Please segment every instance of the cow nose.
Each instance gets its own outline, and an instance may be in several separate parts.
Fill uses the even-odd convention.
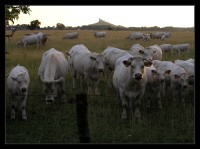
[[[140,80],[142,78],[142,74],[140,73],[136,73],[135,75],[135,79]]]
[[[183,85],[184,90],[186,87],[187,89],[187,85]]]
[[[22,88],[21,89],[22,92],[26,92],[27,89],[24,87]]]
[[[160,82],[164,82],[164,79],[160,79]]]
[[[99,72],[103,72],[103,69],[98,69]]]
[[[50,104],[53,103],[53,99],[47,99],[46,102],[46,104]]]

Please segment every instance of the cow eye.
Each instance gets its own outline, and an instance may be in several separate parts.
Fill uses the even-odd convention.
[[[141,66],[141,69],[144,69],[144,66]]]

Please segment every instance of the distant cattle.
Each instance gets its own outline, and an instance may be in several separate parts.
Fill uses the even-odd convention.
[[[140,56],[136,56],[134,57],[127,53],[125,55],[119,58],[116,62],[115,68],[113,76],[113,83],[118,95],[119,99],[121,99],[123,111],[122,114],[122,118],[126,120],[129,116],[128,117],[128,112],[129,110],[131,115],[132,115],[134,111],[134,117],[139,119],[140,121],[141,115],[140,111],[141,101],[145,92],[145,90],[147,82],[146,67],[152,66],[150,65],[153,63],[149,63],[147,60]]]
[[[177,44],[172,46],[176,53],[177,53],[178,57],[180,57],[180,51],[184,52],[189,53],[190,46],[191,45],[187,43],[185,44]]]
[[[106,37],[106,32],[104,31],[100,32],[94,32],[94,34],[95,38],[99,38]]]
[[[20,110],[22,110],[22,119],[27,120],[26,107],[27,98],[30,81],[30,77],[27,69],[23,66],[17,65],[17,66],[13,68],[10,72],[8,77],[7,78],[7,82],[8,92],[10,96],[11,100],[11,109],[12,107],[11,114],[11,119],[15,119],[15,110],[17,109],[17,105],[19,105]]]
[[[173,48],[171,44],[163,44],[159,46],[162,50],[162,52],[163,54],[167,52],[170,52],[171,55],[173,55],[173,51],[172,53]]]
[[[139,32],[133,32],[127,36],[126,39],[129,40],[136,40],[145,39],[145,37],[143,33]]]
[[[152,32],[154,33],[150,33],[150,38],[153,39],[160,39],[163,40],[167,38],[171,37],[171,33],[169,32]],[[162,39],[162,38],[163,38],[164,39]]]
[[[79,37],[79,33],[77,32],[73,32],[69,33],[66,33],[63,38],[64,39],[78,39]]]
[[[104,71],[105,63],[105,59],[103,55],[98,53],[92,52],[89,51],[87,47],[82,44],[78,44],[74,46],[67,52],[66,50],[66,54],[69,55],[68,58],[70,66],[72,71],[73,79],[73,88],[74,90],[77,89],[76,84],[77,75],[81,76],[81,82],[80,87],[82,91],[83,89],[83,83],[87,83],[87,90],[88,94],[91,94],[92,92],[92,85],[94,85],[93,89],[94,89],[95,94],[99,94],[98,84],[100,76],[100,74]]]
[[[48,39],[48,36],[51,36],[48,34],[44,34],[41,32],[35,32],[37,33],[32,33],[25,36],[18,42],[17,41],[17,46],[21,46],[19,45],[26,47],[29,45],[36,45],[37,47],[38,48],[45,45]]]
[[[52,103],[55,99],[56,97],[65,100],[65,77],[66,75],[70,70],[67,59],[66,59],[64,54],[61,52],[53,48],[50,49],[43,54],[41,63],[39,67],[38,73],[41,81],[42,81],[43,85],[43,91],[45,96],[45,100],[47,104]]]

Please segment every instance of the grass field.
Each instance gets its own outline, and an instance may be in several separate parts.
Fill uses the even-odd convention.
[[[79,43],[83,43],[91,52],[101,52],[108,46],[112,46],[129,51],[133,44],[138,43],[145,47],[157,44],[169,43],[171,44],[188,43],[191,45],[189,53],[185,56],[182,52],[180,59],[184,59],[195,58],[194,36],[194,32],[172,32],[172,36],[163,42],[159,40],[151,40],[147,42],[141,41],[128,41],[124,38],[132,31],[107,31],[107,36],[104,38],[95,39],[92,33],[94,31],[86,30],[79,30],[79,39],[71,40],[63,40],[62,38],[66,32],[72,32],[70,31],[47,31],[45,30],[41,32],[51,35],[49,40],[45,46],[38,49],[34,46],[27,46],[29,48],[17,47],[16,44],[26,33],[30,33],[32,31],[16,31],[14,36],[9,43],[6,38],[6,51],[10,54],[6,54],[5,67],[6,74],[8,74],[12,68],[19,64],[25,66],[29,72],[31,81],[29,91],[29,95],[27,101],[27,111],[28,121],[22,121],[20,111],[16,111],[16,120],[10,120],[11,108],[10,100],[7,97],[7,92],[5,92],[5,106],[6,120],[5,137],[6,143],[21,143],[25,144],[32,143],[79,143],[79,139],[77,127],[75,106],[74,102],[75,96],[72,90],[72,78],[69,73],[66,77],[66,91],[68,102],[65,103],[57,101],[51,105],[46,105],[44,98],[42,95],[42,84],[38,78],[38,70],[43,53],[51,48],[54,48],[62,52],[69,51],[71,47]],[[111,89],[107,88],[106,80],[101,77],[100,84],[100,92],[102,96],[98,96],[88,95],[88,119],[90,139],[90,143],[131,143],[135,144],[156,143],[195,143],[195,133],[194,102],[194,97],[193,93],[186,101],[185,104],[178,101],[173,103],[170,96],[163,98],[162,97],[163,111],[158,111],[153,108],[148,110],[145,105],[145,99],[142,108],[142,120],[140,124],[132,120],[127,121],[121,120],[121,110],[117,102],[115,89]],[[163,55],[163,60],[168,60],[173,61],[179,58],[174,54],[172,57],[169,52]]]

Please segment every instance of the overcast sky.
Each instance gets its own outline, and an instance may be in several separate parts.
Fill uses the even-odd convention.
[[[107,22],[111,23],[115,25],[121,25],[125,27],[151,27],[155,26],[162,27],[170,26],[177,27],[194,27],[194,11],[195,7],[194,5],[182,6],[175,6],[171,5],[165,6],[110,6],[68,6],[50,6],[30,6],[31,10],[30,15],[21,13],[18,20],[15,20],[14,25],[21,24],[30,24],[31,21],[35,20],[39,20],[41,23],[40,27],[54,26],[58,23],[62,23],[66,26],[70,26],[74,27],[92,24],[98,22],[99,18]],[[9,24],[12,25],[12,23]]]

